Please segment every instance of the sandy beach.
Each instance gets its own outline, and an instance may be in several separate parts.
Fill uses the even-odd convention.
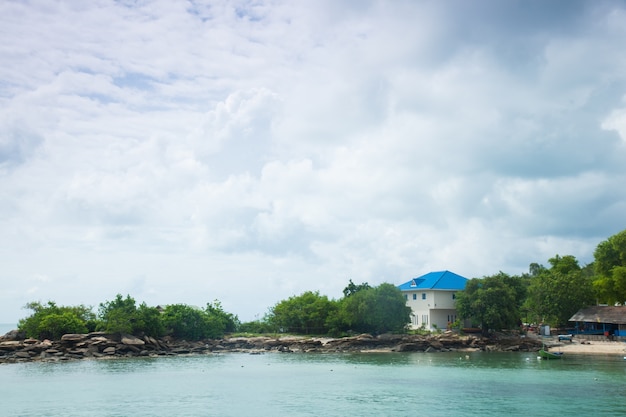
[[[626,343],[614,341],[589,341],[584,344],[575,340],[571,342],[563,342],[551,345],[550,350],[554,351],[558,351],[566,353],[579,354],[603,354],[618,355],[626,357]]]

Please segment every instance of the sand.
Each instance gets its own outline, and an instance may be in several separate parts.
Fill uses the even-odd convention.
[[[575,354],[600,354],[619,355],[626,358],[626,343],[614,341],[590,341],[583,344],[575,340],[572,342],[562,342],[557,345],[553,345],[553,347],[549,350]]]

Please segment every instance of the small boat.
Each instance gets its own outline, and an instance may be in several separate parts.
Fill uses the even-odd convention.
[[[550,352],[544,349],[540,349],[538,353],[541,358],[546,359],[561,359],[563,356],[563,352]]]

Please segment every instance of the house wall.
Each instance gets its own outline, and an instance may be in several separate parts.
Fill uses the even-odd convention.
[[[407,301],[407,305],[412,309],[410,328],[415,329],[422,327],[429,330],[435,330],[434,324],[438,329],[446,329],[450,321],[456,320],[455,300],[452,295],[457,291],[437,290],[417,290],[415,291],[408,291],[404,292]],[[448,319],[455,318],[452,320]]]

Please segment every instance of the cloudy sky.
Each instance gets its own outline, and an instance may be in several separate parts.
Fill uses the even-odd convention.
[[[311,289],[337,299],[348,281],[399,284],[427,272],[448,269],[470,278],[505,272],[519,275],[533,262],[544,264],[555,254],[576,256],[582,265],[591,262],[596,244],[626,227],[626,3],[621,1],[403,1],[175,0],[4,1],[0,3],[0,322],[13,323],[30,313],[22,308],[27,302],[52,300],[63,305],[97,305],[122,293],[150,305],[180,303],[202,306],[216,299],[245,322],[262,316],[276,302]]]

